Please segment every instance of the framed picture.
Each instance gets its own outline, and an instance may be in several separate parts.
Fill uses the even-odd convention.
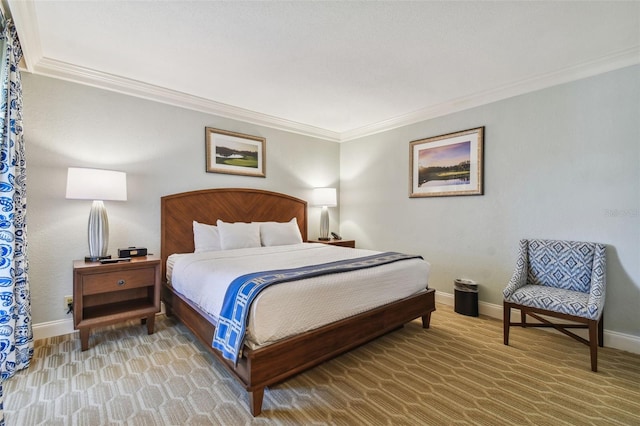
[[[231,174],[262,177],[266,177],[266,139],[264,138],[207,127],[206,126],[205,130],[206,172]]]
[[[484,127],[472,129],[414,141],[410,142],[410,197],[425,197],[471,195],[483,195],[483,139]]]

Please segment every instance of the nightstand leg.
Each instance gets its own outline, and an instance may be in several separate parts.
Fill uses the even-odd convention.
[[[81,348],[82,352],[88,349],[88,342],[89,338],[90,330],[87,326],[86,328],[80,328],[79,332],[80,332]]]
[[[148,333],[150,335],[154,333],[155,314],[153,314],[148,317],[147,316],[147,321],[146,321]]]

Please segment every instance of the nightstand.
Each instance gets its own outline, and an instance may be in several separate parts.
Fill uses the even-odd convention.
[[[355,248],[355,240],[341,240],[332,239],[328,240],[310,240],[307,242],[314,243],[321,243],[331,245],[344,247]]]
[[[140,318],[146,322],[148,334],[153,334],[154,330],[155,316],[160,310],[161,259],[154,256],[131,258],[132,261],[106,264],[76,260],[73,264],[73,306],[74,328],[80,331],[81,347],[83,351],[88,349],[88,341],[91,328],[99,327],[131,319]]]

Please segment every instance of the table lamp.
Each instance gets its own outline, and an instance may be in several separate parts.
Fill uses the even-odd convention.
[[[320,234],[319,239],[324,241],[329,240],[329,220],[328,207],[333,207],[337,206],[336,188],[314,188],[313,193],[313,204],[322,207],[320,222]]]
[[[111,258],[107,254],[109,234],[108,219],[106,210],[103,201],[127,201],[126,173],[115,171],[84,168],[68,168],[66,199],[75,199],[93,200],[88,223],[88,233],[89,255],[85,257],[85,261],[96,261]]]

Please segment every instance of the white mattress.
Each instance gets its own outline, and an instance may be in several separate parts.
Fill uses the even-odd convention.
[[[261,292],[252,305],[247,326],[246,343],[251,347],[257,347],[337,321],[425,290],[427,286],[430,264],[422,259],[410,259],[376,267],[273,285]],[[371,255],[376,251],[338,247],[323,244],[304,243],[293,245],[171,255],[167,261],[167,278],[176,291],[197,304],[202,309],[217,320],[228,284],[236,277],[253,272],[292,268]]]

